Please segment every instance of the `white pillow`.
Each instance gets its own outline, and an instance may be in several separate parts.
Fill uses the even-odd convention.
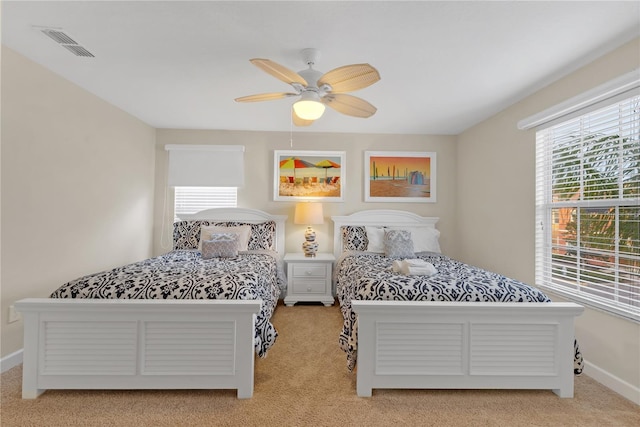
[[[385,229],[382,227],[365,226],[368,242],[367,251],[381,253],[385,253],[384,244],[384,233]]]
[[[238,243],[238,251],[248,251],[248,244],[251,233],[251,225],[244,225],[242,226],[235,226],[231,227],[219,226],[202,226],[199,243],[199,249],[202,253],[202,242],[206,240],[211,240],[211,235],[218,233],[235,233],[239,234]]]
[[[431,227],[413,227],[405,226],[403,227],[389,227],[390,229],[399,230],[406,230],[411,232],[411,236],[414,248],[414,252],[430,252],[441,253],[439,242],[440,231]]]

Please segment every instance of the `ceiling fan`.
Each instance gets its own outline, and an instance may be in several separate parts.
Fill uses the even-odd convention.
[[[355,64],[343,66],[325,73],[315,70],[313,66],[319,57],[320,53],[317,49],[308,48],[301,51],[302,57],[308,68],[297,73],[269,59],[253,58],[250,62],[269,74],[290,85],[294,88],[295,92],[281,92],[257,94],[236,98],[236,102],[248,102],[267,101],[296,96],[301,98],[293,104],[292,113],[293,123],[297,126],[309,126],[324,113],[326,105],[343,114],[356,117],[366,118],[372,116],[378,110],[372,104],[360,98],[346,94],[369,86],[381,79],[377,70],[369,64]]]

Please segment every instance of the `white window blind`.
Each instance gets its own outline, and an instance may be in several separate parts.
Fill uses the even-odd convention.
[[[166,145],[165,149],[169,152],[168,183],[169,187],[189,186],[218,187],[240,187],[244,185],[244,146],[236,145]]]
[[[168,177],[167,182],[169,187],[175,187],[174,200],[174,219],[178,220],[184,215],[193,214],[206,209],[226,207],[237,207],[237,187],[244,185],[244,146],[238,145],[185,145],[165,145],[168,155]]]
[[[237,207],[237,189],[234,187],[175,187],[175,219],[180,219],[184,215],[193,214],[206,209],[226,207]]]
[[[624,100],[577,117],[571,118],[536,133],[536,283],[574,300],[606,310],[625,317],[640,321],[640,96],[632,96]]]

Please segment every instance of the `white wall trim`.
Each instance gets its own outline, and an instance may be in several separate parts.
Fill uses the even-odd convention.
[[[582,110],[608,100],[613,100],[616,96],[625,95],[629,92],[637,89],[640,85],[640,69],[636,69],[630,72],[609,81],[603,84],[551,107],[545,110],[519,121],[517,125],[519,130],[527,130],[544,125],[579,111],[583,114]]]
[[[640,406],[640,387],[637,387],[621,379],[593,364],[585,360],[584,374],[590,377],[605,386],[636,404]]]
[[[23,360],[23,349],[21,349],[0,359],[0,373],[3,373],[16,366],[22,364]]]
[[[640,387],[637,387],[621,379],[586,360],[585,362],[584,374],[631,401],[640,406]],[[16,366],[20,365],[23,361],[23,350],[21,349],[0,359],[0,372],[3,373]]]

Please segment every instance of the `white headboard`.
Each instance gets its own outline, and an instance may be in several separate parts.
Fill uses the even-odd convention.
[[[285,251],[285,227],[286,215],[273,215],[260,210],[241,208],[215,208],[201,211],[190,215],[181,215],[181,219],[186,220],[200,220],[225,221],[233,221],[251,223],[259,223],[267,221],[274,221],[276,226],[275,245],[276,249],[279,254],[284,255]]]
[[[333,235],[334,243],[334,254],[337,258],[343,253],[343,245],[341,229],[342,226],[405,226],[434,228],[439,219],[438,217],[423,217],[411,212],[396,210],[363,210],[347,216],[331,216],[334,223]]]

